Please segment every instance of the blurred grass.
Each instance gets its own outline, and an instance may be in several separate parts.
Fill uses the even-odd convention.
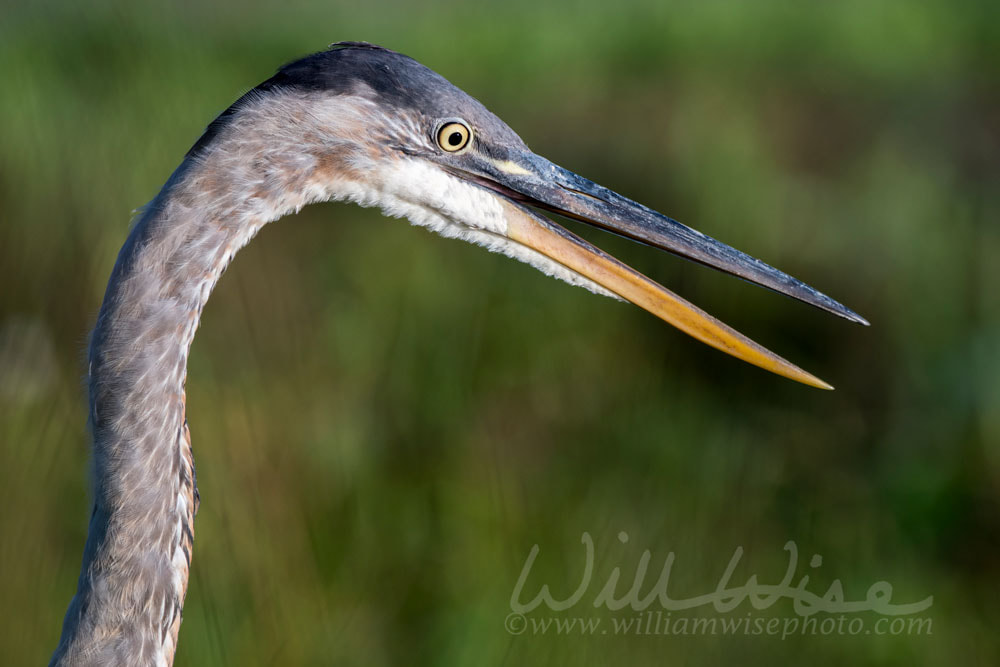
[[[1000,15],[994,3],[539,3],[519,0],[502,3],[204,3],[44,2],[7,5],[0,26],[0,285],[0,660],[12,665],[47,661],[75,584],[89,509],[81,352],[132,209],[151,198],[213,115],[286,61],[340,39],[367,39],[412,55],[486,103],[545,156],[788,270],[855,308],[874,323],[866,330],[637,245],[581,230],[607,249],[839,387],[834,394],[807,390],[701,347],[638,310],[559,284],[508,260],[345,205],[317,205],[265,230],[234,264],[214,295],[191,355],[188,403],[203,503],[177,664],[507,664],[786,663],[808,655],[815,664],[997,664],[1000,572],[1000,311],[995,293],[1000,252]],[[809,571],[814,592],[839,577],[854,600],[876,579],[890,580],[901,603],[935,595],[931,637],[516,637],[503,630],[511,590],[531,545],[541,545],[536,580],[567,591],[578,580],[584,530],[598,543],[598,582],[617,564],[629,573],[643,550],[678,553],[672,586],[691,595],[712,590],[737,544],[747,551],[736,579],[781,577],[786,539],[824,557],[824,568]]]

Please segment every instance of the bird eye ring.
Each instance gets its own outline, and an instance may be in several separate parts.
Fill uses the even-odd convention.
[[[444,124],[438,131],[437,138],[438,145],[444,150],[448,152],[456,152],[461,150],[467,146],[471,138],[471,130],[464,122],[456,121],[452,121]]]

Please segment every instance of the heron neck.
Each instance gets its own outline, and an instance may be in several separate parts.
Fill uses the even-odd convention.
[[[89,350],[89,415],[94,441],[94,504],[77,592],[64,620],[63,636],[52,664],[134,664],[169,665],[173,659],[191,562],[194,515],[199,502],[185,409],[185,382],[188,353],[205,303],[228,263],[265,223],[307,203],[301,170],[289,172],[276,154],[248,155],[222,147],[198,158],[186,160],[139,217],[120,252],[105,295]]]

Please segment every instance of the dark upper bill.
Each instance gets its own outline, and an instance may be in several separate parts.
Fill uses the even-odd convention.
[[[866,320],[841,304],[798,280],[750,256],[529,152],[512,160],[495,160],[485,165],[485,176],[462,174],[501,193],[511,200],[508,212],[508,237],[547,256],[654,314],[703,342],[760,367],[810,385],[830,389],[829,385],[755,343],[666,289],[549,220],[524,208],[520,203],[542,208],[671,252],[795,298],[854,322],[868,325]]]
[[[800,300],[854,322],[868,326],[867,321],[855,312],[804,283],[757,259],[561,167],[535,155],[531,155],[532,173],[519,175],[500,183],[518,193],[524,202],[593,225],[634,240],[649,244]]]

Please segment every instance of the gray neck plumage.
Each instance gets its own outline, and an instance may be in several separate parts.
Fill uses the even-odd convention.
[[[314,182],[325,162],[318,155],[303,155],[303,144],[282,120],[262,107],[254,113],[247,112],[231,131],[222,133],[196,156],[189,156],[137,220],[117,260],[94,331],[89,354],[90,421],[94,440],[95,499],[77,592],[69,608],[53,664],[94,665],[125,664],[170,665],[175,651],[192,552],[194,514],[198,505],[190,438],[185,417],[185,378],[188,353],[203,308],[213,288],[232,257],[267,223],[314,200],[328,197]]]

